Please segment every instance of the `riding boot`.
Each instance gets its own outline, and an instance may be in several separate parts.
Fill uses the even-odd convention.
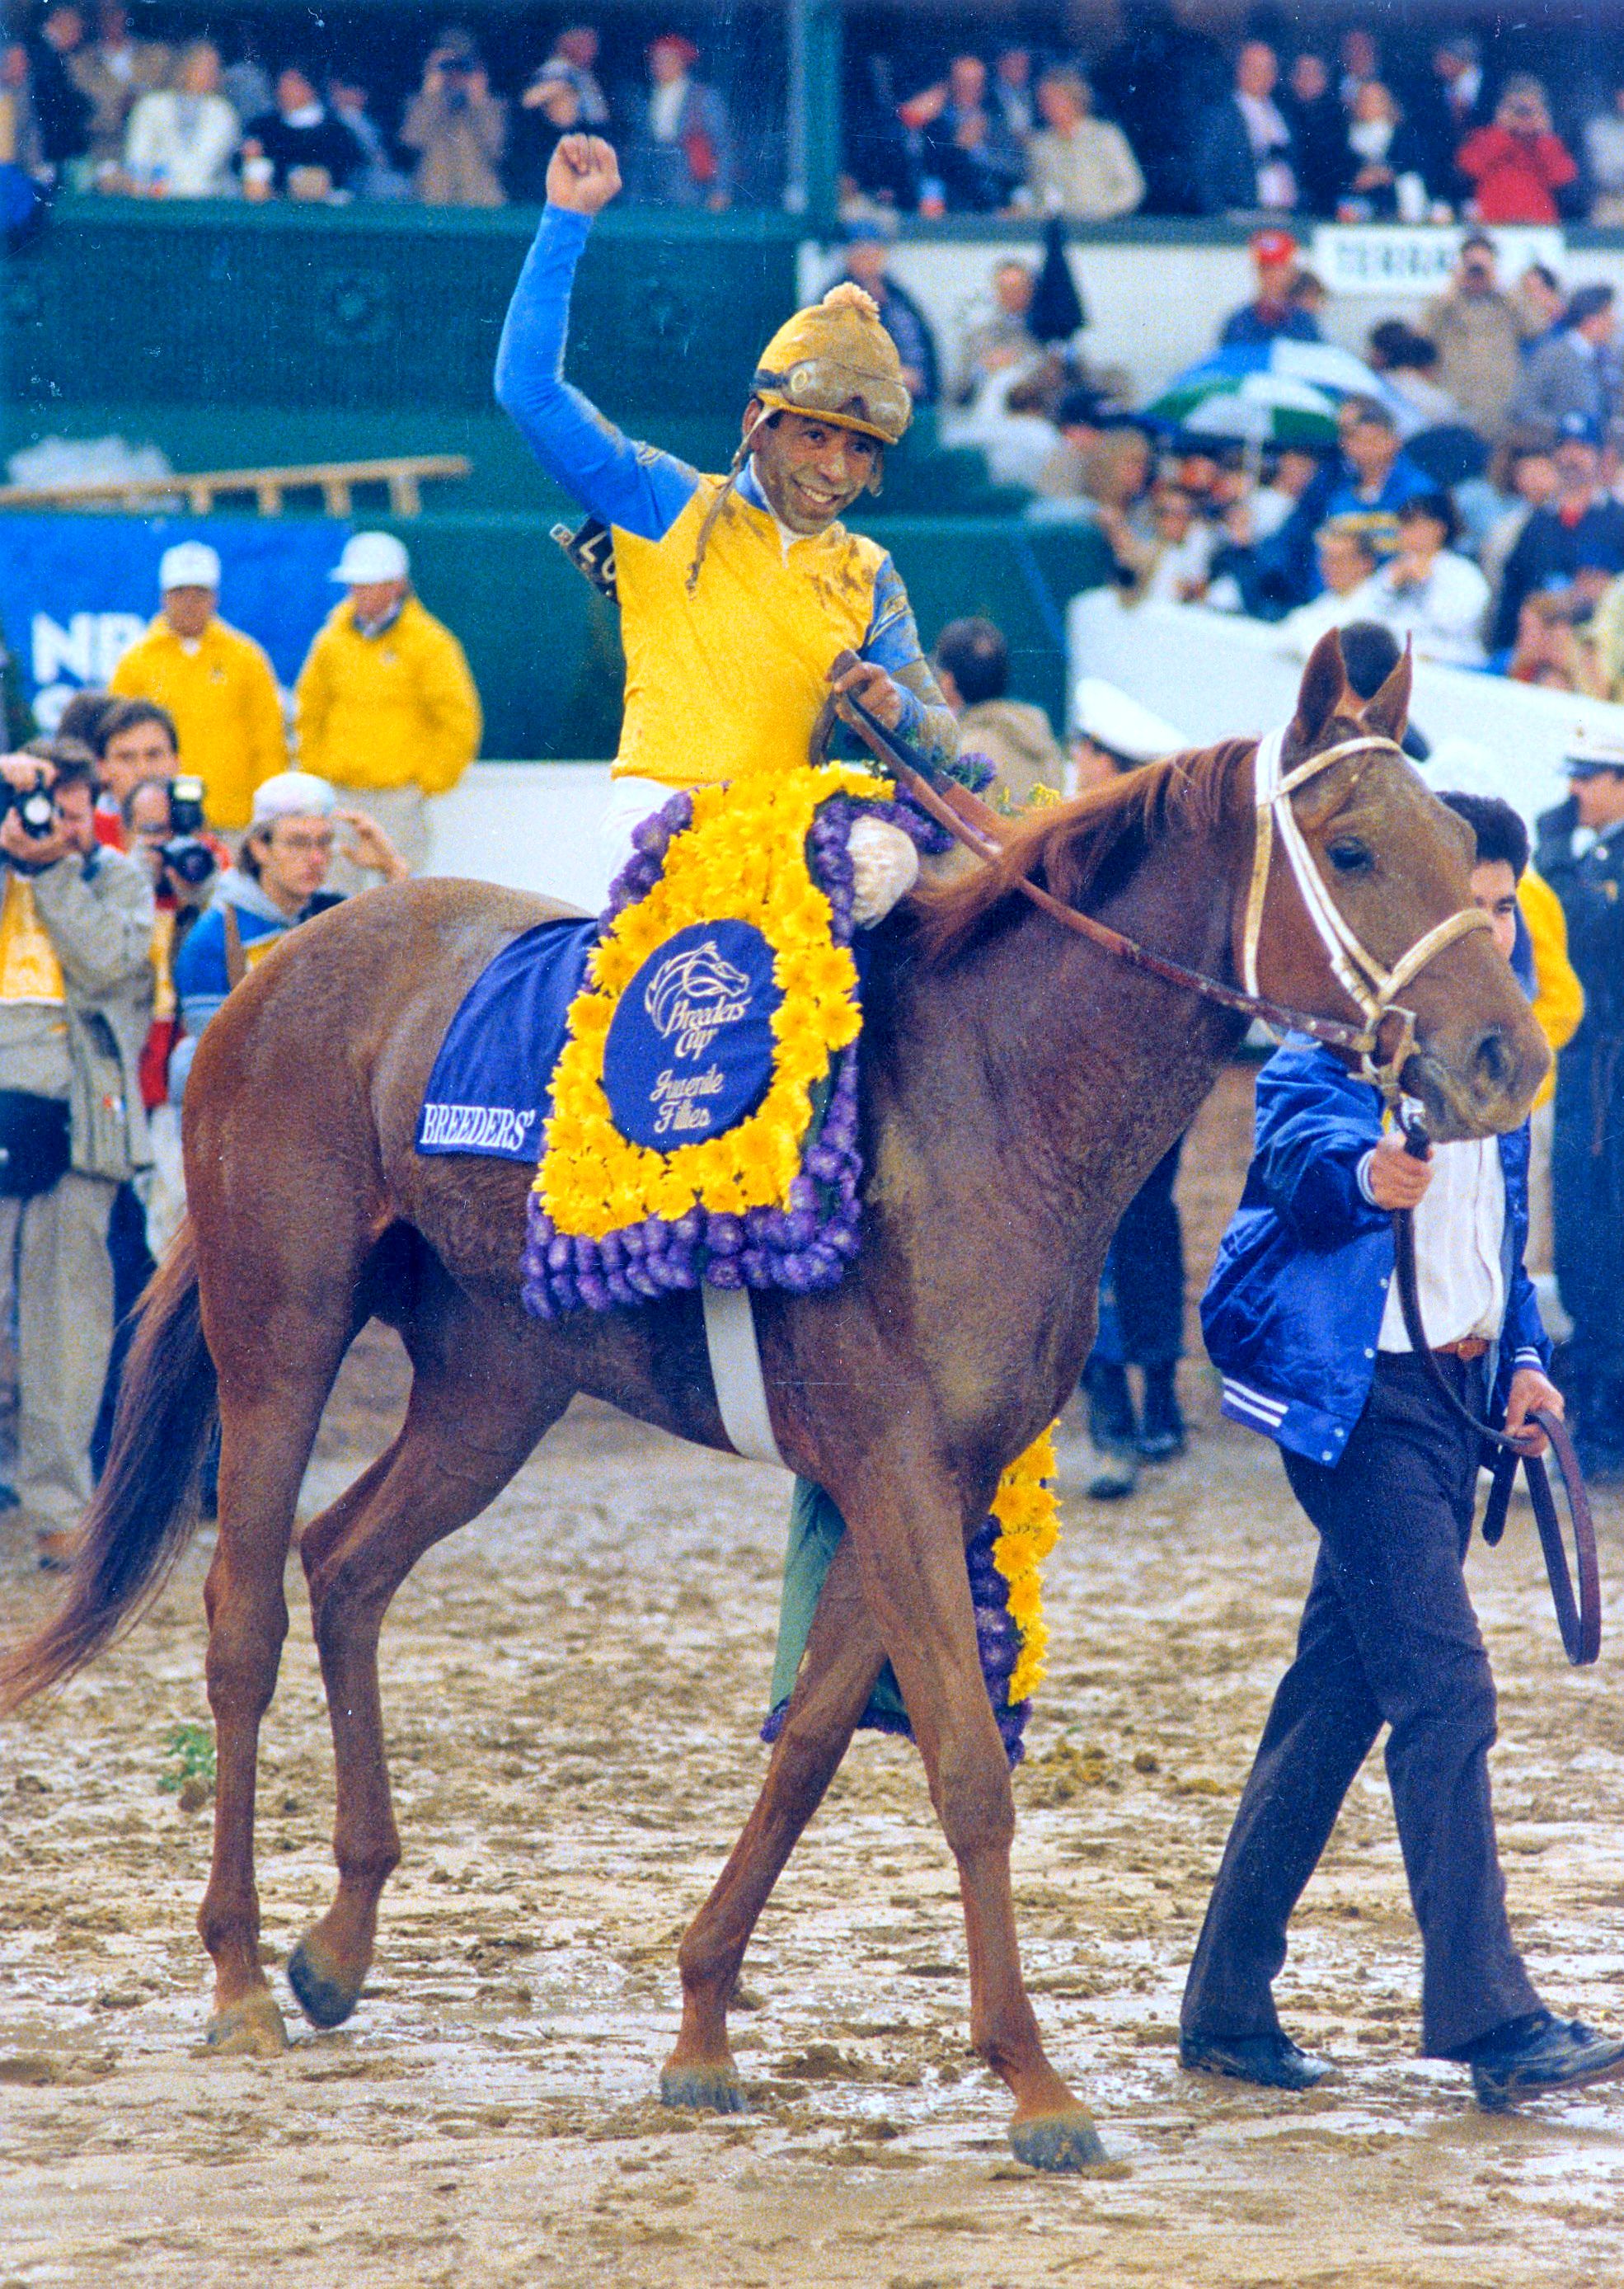
[[[1174,1365],[1168,1363],[1144,1369],[1144,1396],[1137,1444],[1138,1454],[1145,1462],[1164,1462],[1184,1453],[1187,1431],[1177,1400]]]

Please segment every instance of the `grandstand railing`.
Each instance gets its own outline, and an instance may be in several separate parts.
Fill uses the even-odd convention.
[[[458,455],[396,457],[277,467],[62,483],[58,484],[0,486],[0,508],[83,507],[110,502],[131,510],[156,507],[183,496],[194,515],[212,513],[217,498],[252,495],[260,514],[280,515],[288,491],[320,490],[327,514],[346,518],[352,512],[353,488],[365,483],[387,487],[391,514],[402,518],[416,517],[421,511],[421,486],[425,482],[467,478],[473,467],[469,458]]]

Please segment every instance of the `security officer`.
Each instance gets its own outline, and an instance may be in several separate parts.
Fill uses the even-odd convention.
[[[1182,1451],[1186,1432],[1176,1394],[1176,1367],[1183,1347],[1184,1270],[1181,1225],[1174,1192],[1182,1141],[1181,1137],[1159,1162],[1124,1213],[1111,1246],[1101,1285],[1098,1335],[1082,1376],[1088,1401],[1089,1433],[1098,1456],[1087,1490],[1095,1499],[1109,1499],[1133,1492],[1140,1461],[1166,1462]],[[1073,691],[1073,754],[1081,790],[1190,745],[1170,723],[1103,678],[1080,678]],[[1138,1411],[1127,1375],[1130,1365],[1142,1376],[1142,1403]]]
[[[1563,1302],[1573,1323],[1569,1380],[1578,1416],[1578,1443],[1588,1473],[1596,1479],[1624,1479],[1624,742],[1615,735],[1586,733],[1576,738],[1568,754],[1569,798],[1538,821],[1537,869],[1561,900],[1567,924],[1569,956],[1586,994],[1584,1018],[1559,1059],[1553,1160],[1556,1269]]]

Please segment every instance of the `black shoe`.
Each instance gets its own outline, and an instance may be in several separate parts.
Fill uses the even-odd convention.
[[[1187,2070],[1241,2080],[1262,2086],[1298,2092],[1312,2088],[1333,2071],[1330,2062],[1306,2053],[1281,2032],[1245,2038],[1208,2038],[1183,2033],[1180,2040],[1180,2064]]]
[[[1144,1399],[1137,1444],[1138,1454],[1146,1462],[1161,1463],[1183,1454],[1186,1443],[1186,1427],[1177,1401],[1174,1368],[1170,1365],[1145,1369]]]
[[[1088,1402],[1088,1435],[1101,1453],[1133,1456],[1137,1452],[1139,1428],[1125,1368],[1118,1365],[1095,1363],[1086,1372],[1085,1379]]]
[[[1624,2039],[1602,2034],[1579,2021],[1568,2022],[1548,2012],[1516,2022],[1472,2045],[1469,2063],[1475,2097],[1482,2108],[1498,2111],[1524,2098],[1602,2081],[1624,2073]]]

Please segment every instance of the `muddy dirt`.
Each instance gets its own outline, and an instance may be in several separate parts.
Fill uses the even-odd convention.
[[[391,2289],[403,2284],[1016,2289],[1047,2281],[1297,2289],[1615,2284],[1624,2277],[1624,2085],[1491,2118],[1472,2110],[1461,2070],[1416,2059],[1418,1954],[1380,1760],[1367,1767],[1299,1916],[1279,1993],[1287,2026],[1336,2062],[1335,2081],[1294,2100],[1193,2081],[1175,2062],[1177,1997],[1229,1817],[1292,1637],[1311,1553],[1271,1448],[1217,1420],[1205,1369],[1190,1371],[1193,1448],[1121,1507],[1087,1503],[1077,1431],[1062,1438],[1065,1535],[1049,1572],[1052,1665],[1019,1776],[1016,1881],[1028,1970],[1053,2054],[1095,2105],[1115,2165],[1103,2175],[1050,2181],[1017,2169],[1005,2146],[1006,2097],[967,2049],[963,1932],[951,1872],[909,1745],[863,1737],[762,1922],[735,2033],[753,2111],[736,2121],[665,2114],[651,2095],[676,2026],[675,1942],[744,1819],[757,1783],[786,1494],[780,1474],[686,1448],[579,1405],[494,1511],[421,1565],[393,1611],[382,1664],[405,1862],[386,1894],[376,1974],[351,2024],[320,2035],[299,2021],[279,1966],[330,1894],[330,1751],[300,1591],[262,1760],[259,1877],[267,1953],[295,2039],[275,2062],[203,2057],[206,1969],[192,1924],[207,1864],[208,1809],[161,1788],[174,1727],[202,1721],[201,1540],[153,1617],[58,1701],[0,1731],[0,2289],[100,2283]],[[1495,1781],[1514,1923],[1551,2001],[1606,2023],[1624,2021],[1624,1748],[1619,1619],[1597,1671],[1564,1665],[1525,1508],[1501,1551],[1470,1560],[1503,1691]],[[401,1389],[398,1355],[371,1334],[346,1368],[306,1492],[311,1513],[385,1440]],[[0,1535],[0,1611],[13,1628],[49,1594]],[[1624,1580],[1624,1503],[1600,1506],[1605,1578]]]

